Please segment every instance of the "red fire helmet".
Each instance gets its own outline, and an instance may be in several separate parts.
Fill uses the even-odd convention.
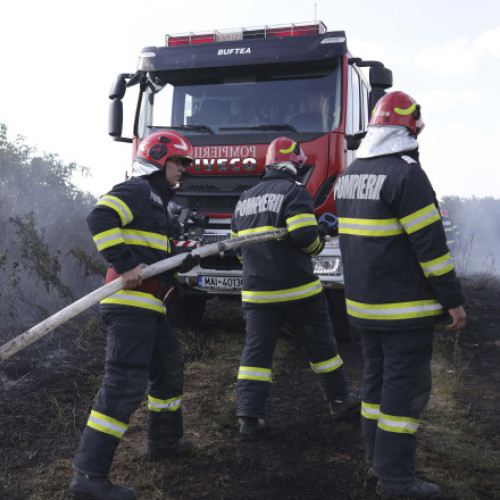
[[[386,94],[377,102],[373,110],[369,123],[369,125],[389,125],[404,126],[408,128],[414,135],[418,135],[424,128],[424,123],[421,116],[420,106],[412,97],[405,93],[400,91],[394,91]]]
[[[137,151],[136,160],[142,161],[159,169],[164,168],[167,160],[170,158],[177,158],[181,159],[184,166],[187,167],[193,163],[193,149],[191,144],[181,135],[175,132],[169,131],[155,132],[145,137],[141,142]]]
[[[305,162],[307,158],[303,151],[298,143],[286,137],[278,137],[270,143],[267,150],[266,159],[266,166],[286,161],[290,161],[299,166]]]

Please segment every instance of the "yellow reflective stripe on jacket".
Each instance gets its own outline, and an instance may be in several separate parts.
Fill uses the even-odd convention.
[[[104,304],[110,304],[121,305],[144,308],[165,314],[166,309],[162,302],[151,294],[134,290],[120,290],[109,297],[104,299],[99,303]]]
[[[171,250],[170,241],[168,237],[159,233],[156,233],[131,229],[122,229],[121,231],[126,244],[142,246],[159,249],[169,253]]]
[[[441,218],[438,210],[434,204],[431,204],[399,220],[401,224],[407,233],[411,234],[437,221],[441,221]]]
[[[404,233],[404,231],[396,218],[384,219],[367,219],[347,218],[339,217],[339,233],[362,236],[379,237],[391,236]]]
[[[112,435],[118,438],[122,437],[128,428],[128,424],[121,422],[120,421],[93,410],[92,410],[86,425],[98,431]]]
[[[94,241],[98,250],[100,251],[109,247],[125,243],[120,228],[114,228],[109,230],[99,233],[93,236]]]
[[[123,226],[132,222],[133,218],[132,212],[125,202],[114,196],[109,195],[105,195],[100,198],[96,205],[104,205],[112,209],[119,215],[122,225]]]
[[[289,301],[306,298],[322,292],[322,287],[321,282],[319,279],[311,283],[297,287],[283,290],[269,291],[250,291],[242,290],[242,302],[263,303],[269,303]]]
[[[337,369],[342,366],[343,362],[339,355],[335,356],[335,357],[325,361],[317,363],[310,363],[311,367],[315,373],[328,373],[333,371]]]
[[[361,403],[361,415],[365,418],[369,419],[378,420],[380,413],[380,404],[377,404],[367,403],[363,401]]]
[[[244,235],[258,233],[264,231],[268,231],[277,229],[279,229],[273,226],[260,226],[262,227],[258,227],[247,229],[242,230],[237,232],[238,233],[231,232],[231,235],[235,237],[238,236],[242,236]]]
[[[401,417],[389,415],[382,413],[380,413],[377,426],[382,429],[388,432],[407,434],[414,434],[417,432],[419,424],[419,420],[408,417]]]
[[[316,218],[313,214],[307,213],[299,214],[289,218],[286,221],[288,231],[291,232],[294,230],[309,226],[317,226]]]
[[[439,276],[447,273],[453,270],[454,266],[453,266],[450,253],[449,252],[444,255],[438,258],[425,262],[421,262],[419,263],[426,277],[433,276]]]
[[[99,251],[123,243],[131,245],[135,245],[158,249],[171,254],[171,243],[168,237],[162,234],[130,229],[113,228],[93,236],[93,239]]]
[[[319,237],[320,236],[317,236],[313,243],[308,246],[304,248],[301,248],[302,251],[309,254],[313,254],[317,252],[317,250],[321,247],[322,243]]]
[[[272,226],[259,226],[261,227],[249,228],[251,229],[246,229],[236,232],[231,231],[231,237],[236,237],[250,234],[259,233],[264,231],[268,231],[280,229],[285,229]],[[278,240],[282,240],[287,238],[287,235],[283,236],[276,239]]]
[[[241,380],[250,380],[261,381],[271,383],[273,382],[272,377],[272,373],[270,369],[255,367],[240,366],[239,369],[237,378]]]
[[[180,396],[164,400],[155,398],[148,394],[148,406],[149,410],[157,412],[163,412],[168,411],[172,412],[177,410],[180,408],[182,400],[182,396]]]
[[[382,304],[369,304],[356,302],[346,298],[346,304],[347,312],[350,316],[367,319],[394,320],[409,319],[440,315],[443,311],[442,307],[435,299],[416,301],[402,302]]]

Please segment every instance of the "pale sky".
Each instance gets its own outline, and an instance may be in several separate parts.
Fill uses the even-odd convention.
[[[0,33],[2,76],[0,83],[0,123],[7,124],[10,141],[19,133],[41,152],[56,153],[66,162],[72,161],[90,168],[93,178],[77,182],[96,195],[108,191],[112,185],[123,180],[131,162],[131,144],[113,142],[107,133],[109,89],[118,73],[135,73],[138,54],[144,46],[163,45],[166,34],[311,21],[317,18],[325,23],[329,31],[345,30],[349,49],[355,57],[379,60],[393,70],[394,90],[404,90],[421,104],[426,127],[419,139],[422,165],[429,176],[439,198],[450,195],[500,198],[500,164],[497,146],[500,142],[498,95],[500,86],[500,2],[496,0],[411,0],[252,0],[248,2],[237,0],[89,0],[77,3],[65,0],[18,0],[2,4],[2,26]]]

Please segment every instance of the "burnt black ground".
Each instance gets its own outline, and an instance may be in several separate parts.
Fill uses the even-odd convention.
[[[237,306],[217,302],[209,307],[199,331],[178,333],[185,347],[187,361],[184,406],[186,436],[198,446],[190,456],[152,463],[144,461],[145,404],[134,414],[130,427],[118,450],[112,471],[113,481],[133,487],[140,499],[272,500],[353,499],[366,500],[376,498],[373,485],[366,481],[358,416],[346,421],[333,422],[306,358],[293,337],[285,332],[277,352],[273,385],[268,406],[269,435],[266,440],[256,443],[240,443],[235,415],[235,377],[244,338],[241,315]],[[0,498],[8,500],[44,499],[68,499],[67,488],[72,475],[71,462],[102,374],[106,335],[82,316],[0,364]],[[469,323],[461,338],[463,353],[468,360],[459,403],[481,427],[487,439],[499,443],[500,415],[498,399],[498,384],[500,376],[500,346],[499,319],[500,282],[469,292]],[[455,498],[453,484],[469,472],[465,466],[434,456],[432,451],[419,454],[419,466],[431,481],[435,470],[449,470],[448,488],[444,485],[444,498]],[[363,366],[360,346],[355,342],[340,344],[341,354],[354,389],[359,388]],[[473,498],[495,499],[494,487],[500,484],[500,478],[487,476],[483,488]]]

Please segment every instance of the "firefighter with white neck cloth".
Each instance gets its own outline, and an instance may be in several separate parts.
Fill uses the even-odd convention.
[[[174,272],[168,271],[149,279],[142,280],[141,269],[164,259],[173,254],[172,234],[173,226],[167,207],[186,167],[193,163],[192,146],[179,134],[169,131],[151,133],[141,141],[130,179],[113,187],[109,193],[101,197],[87,219],[96,246],[108,263],[106,283],[121,276],[123,289],[101,301],[100,312],[107,326],[106,369],[101,388],[95,399],[74,460],[75,475],[68,490],[74,498],[131,500],[137,497],[131,488],[112,484],[108,477],[116,449],[128,427],[131,415],[139,406],[147,390],[148,403],[146,459],[156,460],[187,452],[193,448],[193,444],[183,439],[182,399],[184,366],[183,355],[174,332],[167,319],[165,303],[174,286]],[[185,272],[196,264],[196,259],[189,252],[178,269]]]
[[[279,137],[269,145],[266,157],[266,169],[261,182],[242,194],[232,217],[232,236],[238,236],[275,228],[288,228],[288,235],[278,240],[260,243],[242,248],[243,278],[242,301],[246,330],[246,341],[239,368],[237,384],[237,414],[240,419],[240,440],[254,441],[262,437],[266,430],[265,415],[266,400],[272,381],[272,363],[275,346],[283,323],[287,320],[302,342],[310,359],[311,368],[316,372],[334,418],[341,418],[360,407],[359,394],[350,393],[343,365],[333,333],[321,282],[314,274],[311,257],[320,253],[324,246],[324,237],[320,234],[313,210],[312,200],[305,187],[296,180],[298,172],[306,157],[298,143],[286,137]]]
[[[357,157],[339,178],[334,189],[344,270],[346,303],[349,320],[361,338],[365,363],[361,405],[363,438],[367,463],[372,466],[371,472],[378,478],[377,493],[389,499],[404,495],[411,498],[437,498],[440,490],[438,486],[415,477],[416,434],[420,415],[430,396],[434,325],[447,312],[452,319],[446,330],[459,330],[465,326],[464,296],[454,270],[433,189],[418,160],[418,135],[423,127],[419,104],[404,92],[390,92],[379,100],[370,119],[368,131],[357,153]]]

